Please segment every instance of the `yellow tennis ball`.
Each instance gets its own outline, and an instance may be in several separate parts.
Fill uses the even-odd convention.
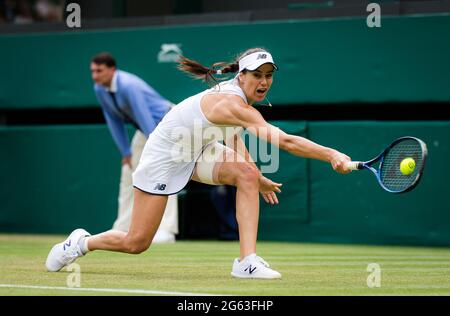
[[[403,159],[400,164],[400,170],[403,175],[409,175],[414,172],[416,165],[415,160],[412,158],[408,157],[408,158]]]

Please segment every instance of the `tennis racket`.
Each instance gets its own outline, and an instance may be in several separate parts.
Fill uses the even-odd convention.
[[[357,170],[368,169],[375,175],[379,183],[384,190],[393,193],[402,193],[410,191],[418,184],[423,172],[427,155],[427,146],[423,141],[417,138],[407,136],[398,138],[376,157],[371,160],[365,162],[353,161],[347,163],[347,168],[351,170]],[[405,174],[401,172],[400,165],[405,158],[410,158],[414,159],[415,165],[414,171],[409,174]]]

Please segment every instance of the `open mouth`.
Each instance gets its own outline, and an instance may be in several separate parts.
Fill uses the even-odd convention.
[[[259,95],[263,95],[267,92],[267,88],[260,88],[256,90],[257,94]]]

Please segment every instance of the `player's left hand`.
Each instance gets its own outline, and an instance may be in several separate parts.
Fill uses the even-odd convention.
[[[273,181],[261,175],[260,177],[259,184],[259,190],[261,194],[266,202],[266,203],[275,204],[279,204],[278,199],[276,195],[276,193],[280,193],[281,191],[280,186],[281,188],[282,184],[273,182]]]

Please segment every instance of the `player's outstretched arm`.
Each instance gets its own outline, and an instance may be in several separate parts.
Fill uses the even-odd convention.
[[[244,127],[250,132],[260,138],[265,140],[294,155],[302,157],[320,160],[330,163],[335,171],[341,173],[347,173],[352,172],[346,167],[346,162],[351,161],[350,157],[334,149],[320,145],[303,137],[288,134],[264,120],[261,114],[251,106],[239,101],[234,103],[227,109],[230,109],[230,117],[232,117],[233,125],[239,125]]]

